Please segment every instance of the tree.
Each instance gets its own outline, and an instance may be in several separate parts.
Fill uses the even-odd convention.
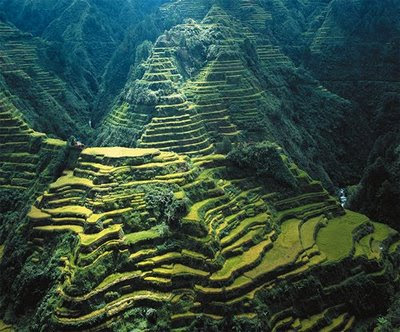
[[[144,188],[146,201],[149,208],[153,213],[156,218],[159,222],[164,222],[172,228],[176,228],[179,224],[181,217],[187,213],[187,204],[185,200],[179,199],[175,197],[173,189],[169,186],[157,185],[144,186]]]
[[[293,189],[297,186],[295,178],[286,165],[281,156],[278,146],[270,142],[260,142],[262,143],[250,144],[241,144],[236,146],[228,155],[228,159],[236,166],[245,172],[249,172],[267,181],[272,180],[277,184],[286,188]]]

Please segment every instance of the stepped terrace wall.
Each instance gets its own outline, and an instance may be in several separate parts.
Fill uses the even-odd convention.
[[[365,217],[343,209],[320,185],[292,164],[286,164],[297,180],[298,188],[295,192],[269,190],[263,181],[235,170],[223,155],[213,155],[190,159],[186,156],[154,149],[92,148],[83,151],[76,168],[60,177],[36,202],[29,213],[36,259],[40,260],[40,253],[43,241],[57,233],[72,232],[79,240],[75,253],[62,262],[64,279],[59,285],[59,302],[53,316],[53,324],[60,330],[117,329],[130,326],[124,314],[136,308],[168,308],[167,322],[177,331],[192,330],[202,320],[218,326],[232,316],[250,326],[257,321],[268,330],[297,329],[307,331],[323,327],[350,330],[359,315],[369,310],[361,306],[356,310],[347,304],[349,294],[354,294],[368,284],[372,291],[370,297],[357,299],[355,303],[376,300],[377,292],[393,284],[389,270],[392,248],[398,241],[398,233],[383,225],[372,223]],[[148,322],[142,320],[139,324],[162,324],[161,316]],[[313,278],[318,278],[318,292],[314,293]],[[340,245],[341,252],[334,250]]]
[[[63,162],[67,152],[67,143],[61,140],[48,138],[45,134],[36,132],[30,128],[24,120],[20,111],[14,106],[12,96],[4,92],[0,92],[0,188],[8,190],[18,190],[23,192],[30,191],[33,195],[42,190],[53,180],[59,164]]]
[[[142,148],[155,148],[165,151],[172,151],[189,155],[202,155],[209,154],[213,151],[213,147],[203,123],[187,100],[180,87],[184,79],[177,58],[178,46],[174,36],[186,26],[182,26],[171,32],[160,37],[155,44],[150,56],[144,64],[145,71],[141,77],[133,82],[121,105],[117,106],[107,117],[104,124],[100,130],[100,135],[97,141],[103,145],[112,145],[119,144],[130,147],[135,146]],[[126,136],[131,137],[128,141]]]

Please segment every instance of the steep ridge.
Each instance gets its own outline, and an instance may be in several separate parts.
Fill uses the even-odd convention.
[[[218,31],[226,29],[216,21],[218,17],[227,18],[227,14],[218,8],[214,8],[208,15],[204,23],[200,24],[193,22],[179,25],[158,39],[149,58],[144,65],[146,71],[140,80],[134,81],[123,97],[124,101],[118,104],[106,119],[97,142],[106,145],[123,142],[117,138],[123,136],[118,133],[121,127],[134,128],[135,117],[136,111],[132,112],[132,109],[136,110],[144,109],[149,120],[154,117],[141,139],[140,146],[147,147],[165,148],[157,139],[151,135],[163,132],[170,136],[174,136],[174,130],[181,135],[178,139],[182,137],[181,130],[187,131],[187,135],[190,139],[187,143],[188,147],[179,148],[173,141],[167,143],[166,148],[170,148],[177,152],[187,152],[192,155],[196,149],[206,152],[210,151],[210,146],[207,138],[204,134],[203,122],[206,119],[198,117],[195,103],[188,103],[182,85],[197,67],[205,61],[206,49],[199,52],[195,49],[198,43],[210,44],[213,39],[220,39],[215,43],[222,43],[221,48],[235,46],[234,42],[226,43],[222,37],[217,35]],[[179,117],[170,119],[171,128],[163,128],[159,122],[168,122],[168,119],[163,119],[166,115]],[[131,96],[142,94],[147,88],[147,100],[135,100]],[[235,129],[229,122],[222,124],[228,132],[237,133]],[[181,46],[185,38],[192,38],[194,42]],[[124,105],[132,105],[125,108],[125,118],[122,118],[120,110]],[[143,102],[151,103],[146,108],[142,107]],[[142,134],[138,132],[134,136],[138,137]],[[133,146],[135,142],[131,142],[128,146]],[[149,96],[153,96],[153,100],[149,100]],[[162,114],[162,118],[158,118],[158,114]],[[110,123],[112,129],[107,128]],[[203,36],[209,36],[210,40]],[[132,117],[127,121],[126,117]],[[169,10],[167,5],[165,10]],[[199,148],[195,147],[200,144]]]
[[[116,0],[112,2],[71,1],[57,0],[50,3],[43,1],[39,4],[32,3],[24,0],[1,0],[0,9],[7,15],[7,19],[23,31],[27,31],[45,40],[57,43],[63,49],[73,51],[68,56],[70,60],[78,61],[80,69],[85,71],[86,78],[84,82],[75,81],[76,85],[92,84],[92,87],[88,86],[88,90],[82,89],[82,93],[93,93],[98,86],[99,80],[107,64],[124,35],[123,31],[142,18],[143,12],[162,1],[144,6],[135,1]],[[75,73],[80,75],[83,73]]]
[[[399,5],[390,1],[365,1],[361,0],[345,1],[338,0],[306,1],[296,6],[294,2],[289,0],[263,1],[264,6],[272,13],[272,33],[278,44],[298,63],[303,63],[316,79],[320,81],[325,88],[345,98],[359,103],[363,112],[373,112],[381,101],[376,95],[383,95],[389,92],[398,92],[398,41],[400,34],[398,16],[400,9]],[[382,21],[377,17],[385,17]]]
[[[235,18],[219,7],[214,6],[203,20],[201,25],[205,27],[212,25],[214,30],[224,34],[214,42],[212,53],[216,54],[215,60],[209,60],[206,66],[202,68],[199,74],[187,82],[185,89],[186,93],[194,104],[198,113],[203,117],[209,130],[219,134],[217,140],[228,136],[233,142],[241,130],[252,130],[253,125],[262,117],[260,109],[265,102],[266,96],[262,90],[262,85],[252,70],[253,64],[247,63],[249,54],[243,53],[243,49],[250,40],[256,44],[250,46],[256,48],[254,55],[260,59],[259,66],[267,68],[282,65],[291,65],[290,60],[280,52],[279,48],[266,43],[266,39],[261,37],[259,32],[263,29],[260,24],[247,10],[254,14],[250,6],[258,6],[251,2],[244,1],[240,3],[238,9],[231,9],[232,13],[248,18],[243,23]],[[265,19],[270,18],[267,14]]]
[[[349,188],[351,208],[366,214],[373,219],[383,221],[398,230],[397,209],[388,206],[395,207],[399,197],[398,188],[398,158],[395,147],[399,141],[398,117],[400,89],[400,58],[399,54],[400,46],[400,7],[397,2],[387,1],[350,1],[345,3],[341,2],[332,2],[322,24],[323,30],[319,29],[312,41],[312,45],[320,44],[318,50],[311,48],[311,55],[306,64],[326,88],[358,104],[360,113],[364,116],[369,135],[364,139],[364,143],[360,152],[363,156],[365,166],[361,177],[345,185],[355,185]]]
[[[157,130],[160,126],[157,111],[170,108],[167,103],[180,107],[180,112],[187,112],[187,104],[193,121],[203,123],[213,143],[220,143],[225,137],[234,142],[240,134],[243,139],[258,141],[268,138],[277,142],[303,167],[319,178],[328,186],[332,187],[332,179],[341,178],[354,179],[357,173],[349,169],[346,164],[336,162],[344,156],[332,156],[339,151],[332,148],[323,148],[324,153],[328,152],[333,155],[320,160],[321,164],[309,163],[316,151],[321,149],[321,140],[329,146],[342,146],[346,154],[353,149],[342,135],[327,137],[325,133],[340,124],[346,133],[350,129],[355,137],[361,135],[363,127],[353,127],[353,122],[362,123],[357,114],[351,114],[351,106],[349,102],[329,92],[318,82],[296,67],[287,55],[266,36],[259,35],[232,15],[239,15],[235,8],[226,11],[217,6],[213,6],[202,22],[189,22],[176,26],[159,38],[148,60],[142,66],[145,70],[138,77],[136,70],[116,104],[99,129],[96,141],[97,145],[110,146],[114,145],[152,147],[194,154],[196,149],[202,152],[209,152],[208,144],[199,127],[188,122],[185,114],[183,128],[176,132],[187,131],[187,148],[181,148],[173,140],[158,142]],[[312,120],[316,117],[321,118],[323,114],[329,114],[326,119],[318,123]],[[147,133],[139,140],[153,117],[148,133],[157,137],[150,137]],[[172,127],[163,131],[171,136],[176,129]],[[172,121],[173,126],[180,126],[179,121]],[[298,109],[306,110],[301,117]],[[293,90],[297,97],[293,100]]]
[[[217,142],[226,137],[234,141],[239,134],[240,121],[254,120],[258,113],[256,107],[260,92],[255,86],[244,60],[240,55],[240,46],[248,36],[247,31],[231,28],[234,24],[241,25],[219,7],[213,7],[201,23],[200,28],[213,33],[220,32],[220,37],[216,36],[212,51],[216,56],[215,60],[209,61],[196,76],[186,82],[184,89],[185,93],[193,104],[196,111],[202,118],[208,130]],[[234,108],[241,108],[240,114],[233,112]]]
[[[188,134],[193,137],[191,141],[187,142],[190,147],[181,149],[173,142],[168,142],[169,146],[164,146],[176,152],[183,152],[194,153],[192,141],[201,140],[200,151],[210,151],[209,145],[203,134],[197,139],[192,127],[196,125],[196,131],[202,130],[199,126],[197,113],[213,136],[217,133],[233,138],[240,133],[231,121],[228,108],[244,108],[244,114],[235,114],[236,122],[256,120],[258,114],[256,108],[259,101],[261,92],[255,88],[252,78],[241,57],[226,51],[234,49],[239,50],[240,45],[247,36],[244,31],[238,32],[224,25],[225,20],[234,25],[231,17],[218,7],[213,7],[201,24],[189,23],[178,26],[158,40],[148,61],[145,65],[146,71],[141,80],[135,82],[133,87],[127,94],[129,99],[134,93],[139,94],[143,87],[151,90],[150,94],[163,94],[170,93],[170,96],[158,95],[155,104],[156,116],[149,125],[141,139],[140,146],[147,147],[165,148],[160,142],[148,140],[154,139],[147,133],[153,133],[157,135],[160,119],[157,118],[157,113],[167,113],[174,115],[173,107],[180,108],[181,112],[186,110],[189,105],[193,123]],[[212,51],[216,54],[227,52],[205,67],[192,82],[185,82],[186,78],[197,68],[187,68],[187,64],[181,58],[183,53],[192,51],[192,45],[187,45],[184,50],[178,42],[187,35],[209,45],[211,41],[204,38],[208,33],[217,47]],[[121,126],[128,128],[134,128],[133,122],[137,122],[134,114],[130,115],[129,108],[125,106],[128,102],[124,101],[122,106],[117,106],[106,119],[100,137],[101,144],[123,143],[114,137],[123,137],[114,131],[119,131]],[[180,123],[171,119],[175,127],[181,127]],[[165,134],[174,135],[172,127],[168,133],[162,128]],[[184,94],[188,95],[191,105],[187,104]],[[187,116],[180,116],[188,126]],[[142,105],[137,105],[135,109],[141,109]],[[107,138],[103,139],[104,135],[110,138],[110,143]],[[124,112],[126,117],[122,116],[121,108]],[[200,60],[205,61],[202,53]],[[184,82],[187,87],[180,87]],[[114,129],[108,130],[109,124]]]
[[[68,164],[71,153],[71,149],[66,142],[58,139],[50,138],[43,133],[36,132],[28,126],[22,113],[14,104],[15,98],[5,89],[0,92],[0,226],[0,251],[2,308],[9,303],[8,297],[13,283],[17,274],[24,266],[26,255],[29,255],[30,247],[24,239],[29,237],[26,232],[28,224],[26,222],[26,210],[34,199],[40,195]],[[7,324],[0,322],[6,331],[15,331],[12,327]],[[14,292],[14,297],[21,299],[10,303],[16,303],[20,301],[27,303],[23,298]],[[28,297],[32,300],[32,293]]]
[[[115,135],[115,131],[121,131],[122,126],[124,132],[131,136],[132,140],[127,142],[127,147],[136,145],[147,148],[156,148],[189,154],[206,154],[212,152],[213,147],[204,128],[203,124],[194,111],[192,106],[181,92],[179,88],[183,79],[177,68],[176,42],[173,37],[163,36],[158,39],[149,58],[144,65],[145,72],[140,80],[136,80],[128,93],[127,100],[120,106],[114,109],[106,119],[100,137],[99,142],[107,145],[109,140],[112,144],[119,144],[126,140],[125,135],[119,134]]]
[[[400,197],[399,184],[400,179],[398,175],[400,171],[400,152],[398,148],[400,140],[400,125],[399,116],[400,98],[394,94],[379,106],[376,118],[376,125],[379,138],[376,141],[368,159],[368,166],[359,184],[349,188],[349,206],[353,209],[361,212],[376,220],[380,220],[385,223],[398,230],[400,226],[398,220],[399,207],[397,203]]]
[[[43,71],[39,66],[36,48],[33,41],[30,43],[29,37],[25,36],[16,29],[4,23],[1,23],[0,28],[0,32],[2,39],[4,42],[2,50],[2,69],[7,73],[17,70],[22,70],[29,73],[32,73],[32,78],[42,86],[43,90],[55,98],[66,88],[61,81],[49,73]]]
[[[389,94],[400,94],[399,71],[399,58],[398,54],[400,35],[400,24],[397,17],[400,12],[400,6],[389,1],[379,2],[351,1],[344,7],[335,2],[330,7],[322,26],[317,32],[312,41],[311,48],[311,58],[307,64],[315,76],[330,90],[350,100],[357,102],[369,121],[372,131],[376,130],[374,116],[379,105],[387,99]],[[353,22],[348,16],[343,14],[344,10],[353,14]],[[386,18],[381,21],[375,20],[377,16]],[[367,17],[372,17],[369,24],[365,23]]]
[[[143,78],[148,84],[150,90],[162,89],[167,94],[159,96],[160,101],[155,108],[155,112],[154,116],[146,127],[139,144],[140,147],[165,149],[180,153],[191,154],[206,154],[212,152],[212,146],[203,125],[197,115],[193,112],[193,108],[187,101],[184,95],[180,94],[174,86],[174,82],[179,82],[181,77],[170,55],[174,53],[174,49],[170,47],[168,41],[158,40],[153,50],[153,54],[150,58],[149,72],[145,74]]]
[[[366,217],[342,209],[320,185],[282,156],[299,186],[299,193],[272,192],[261,182],[232,171],[230,164],[223,156],[217,155],[193,159],[191,167],[189,158],[152,149],[92,148],[83,151],[74,171],[66,173],[50,186],[49,190],[36,201],[29,214],[30,223],[33,228],[32,239],[37,248],[30,259],[40,262],[40,251],[44,240],[53,234],[69,231],[77,235],[79,240],[75,252],[63,259],[63,277],[58,289],[59,301],[53,319],[57,329],[66,330],[115,330],[129,323],[124,313],[140,307],[162,307],[169,303],[170,324],[177,330],[185,331],[196,318],[209,319],[217,324],[223,320],[222,312],[243,319],[249,324],[258,320],[273,330],[299,328],[307,331],[319,327],[341,326],[345,330],[350,330],[356,314],[351,306],[346,305],[345,289],[359,285],[352,280],[367,280],[374,288],[391,281],[383,263],[389,259],[387,248],[398,239],[398,234],[386,226],[370,222]],[[162,223],[148,197],[155,194],[153,184],[167,189],[160,199],[173,199],[163,207],[188,205],[187,213],[180,209],[174,212],[183,216],[182,221],[175,225],[177,215],[173,214]],[[317,274],[321,281],[318,298],[305,298],[301,295],[285,298],[286,290],[278,295],[271,290],[282,287],[289,292]],[[270,308],[266,319],[261,317],[254,303],[260,295]],[[340,276],[332,277],[331,269],[337,270]],[[317,300],[320,305],[311,304]]]
[[[15,97],[17,103],[24,112],[24,115],[37,130],[48,132],[66,138],[75,132],[84,135],[86,131],[82,128],[86,122],[84,109],[78,109],[80,102],[80,98],[72,94],[64,82],[45,66],[43,58],[47,59],[50,46],[29,34],[25,34],[8,24],[0,21],[0,70],[1,80]]]
[[[196,112],[200,115],[204,122],[207,129],[213,137],[228,137],[234,139],[239,133],[236,126],[232,123],[232,120],[228,110],[222,99],[221,93],[219,93],[219,87],[225,88],[227,84],[227,78],[225,72],[222,72],[220,76],[209,74],[212,69],[218,66],[223,70],[234,70],[236,69],[231,67],[236,65],[240,69],[240,60],[234,60],[218,61],[216,60],[203,69],[197,77],[193,81],[187,83],[186,93],[190,101],[192,101],[195,106]],[[229,86],[234,89],[238,86],[237,81]]]
[[[393,58],[391,52],[395,52],[394,48],[400,35],[399,31],[400,27],[396,15],[400,9],[398,5],[387,2],[383,2],[379,3],[375,2],[368,3],[363,1],[350,1],[342,8],[337,1],[331,3],[327,8],[325,16],[320,27],[316,30],[314,35],[310,41],[310,49],[315,61],[325,61],[327,64],[318,70],[317,63],[315,63],[316,67],[312,68],[318,75],[322,81],[346,81],[346,78],[361,81],[366,80],[368,75],[371,82],[377,81],[379,76],[385,77],[389,74],[388,81],[398,75],[391,70],[395,68],[396,61],[392,63]],[[339,60],[339,56],[331,57],[336,50],[344,50],[352,43],[353,53],[347,52],[346,55],[352,58],[347,58],[341,69],[336,72],[329,70],[329,63],[333,63]],[[372,45],[381,46],[374,56],[377,61],[373,63],[371,57],[369,60],[365,57],[360,58],[360,62],[354,64],[354,66],[349,66],[354,56],[359,56],[363,49],[368,50]],[[373,11],[383,12],[381,14],[388,17],[382,22],[377,22],[373,20],[368,28],[363,16],[371,15]],[[382,39],[378,37],[380,30],[391,29]],[[348,15],[341,17],[345,9],[354,15],[352,23]],[[359,71],[359,65],[364,66],[364,72]],[[370,30],[368,34],[362,34],[366,28]],[[357,25],[360,31],[353,31]],[[347,71],[349,71],[345,77],[341,76]]]

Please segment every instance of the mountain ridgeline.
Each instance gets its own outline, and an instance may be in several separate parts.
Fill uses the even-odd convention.
[[[400,191],[400,2],[396,0],[77,0],[0,0],[0,331],[373,331],[392,331],[400,327],[398,302],[400,257],[399,211]],[[335,198],[339,189],[349,197],[345,207]]]

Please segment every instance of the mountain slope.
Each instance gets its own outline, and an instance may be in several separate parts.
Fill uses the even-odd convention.
[[[399,228],[397,218],[399,171],[399,90],[399,5],[393,0],[237,0],[150,0],[89,1],[85,0],[0,0],[0,329],[12,327],[19,331],[337,331],[395,329],[396,293],[399,288]],[[366,215],[344,209],[333,195],[339,186],[349,195],[350,207]],[[391,307],[386,318],[376,319]]]
[[[384,266],[391,266],[392,249],[398,244],[398,233],[381,224],[371,223],[366,217],[345,211],[315,182],[293,164],[274,146],[270,146],[268,158],[279,167],[288,167],[287,179],[293,178],[294,189],[284,192],[279,180],[252,177],[250,170],[237,168],[235,158],[227,160],[222,156],[203,157],[192,160],[172,153],[149,149],[93,148],[83,151],[75,169],[67,172],[49,187],[49,191],[37,199],[28,215],[34,251],[25,263],[36,271],[37,266],[47,267],[49,263],[41,253],[50,249],[46,241],[61,233],[75,233],[74,249],[62,261],[61,273],[49,294],[59,299],[51,303],[45,298],[40,306],[52,306],[52,319],[36,316],[34,324],[46,324],[48,329],[67,330],[87,330],[96,326],[101,330],[117,330],[140,324],[161,328],[167,324],[176,329],[191,330],[200,324],[233,326],[238,323],[243,327],[262,326],[266,329],[281,329],[299,326],[330,326],[329,317],[337,317],[337,323],[348,331],[354,322],[354,316],[371,314],[377,310],[378,303],[384,304],[390,293],[382,293],[382,283],[390,290],[392,278]],[[161,307],[167,316],[153,314],[146,323],[140,316],[140,308]],[[315,277],[319,279],[317,297],[304,297],[309,283],[315,282]],[[351,294],[361,294],[368,283],[368,297],[354,296],[352,306],[347,305],[346,289],[352,289]],[[23,271],[18,280],[27,278]]]
[[[65,1],[65,0],[33,2],[22,0],[2,0],[0,4],[0,14],[7,20],[11,22],[24,32],[28,32],[50,43],[52,52],[51,59],[46,62],[51,65],[54,72],[72,86],[75,92],[86,104],[73,106],[78,107],[83,111],[90,108],[91,112],[84,124],[87,125],[90,118],[93,125],[103,114],[105,105],[111,102],[118,90],[122,88],[130,67],[136,59],[131,54],[127,56],[128,49],[134,54],[134,49],[142,42],[147,39],[154,39],[161,32],[166,21],[154,23],[155,19],[151,15],[163,1],[152,1],[146,4],[141,1],[104,1],[92,2],[83,0]],[[82,135],[78,130],[75,135]]]
[[[84,128],[88,116],[86,110],[87,104],[59,77],[54,73],[46,60],[54,56],[52,46],[29,34],[23,33],[11,25],[0,22],[1,58],[0,77],[3,88],[13,94],[15,101],[23,111],[30,124],[38,130],[54,134],[66,138],[74,133],[88,134]]]
[[[141,146],[140,139],[148,140],[145,124],[149,123],[149,132],[154,132],[151,122],[153,117],[158,121],[158,114],[183,115],[186,110],[180,109],[188,99],[193,116],[198,116],[211,133],[215,142],[220,142],[225,136],[234,141],[239,137],[246,140],[259,141],[265,139],[274,140],[284,147],[295,160],[330,187],[333,182],[354,183],[365,156],[359,153],[347,138],[351,135],[355,140],[362,140],[367,133],[368,123],[357,114],[349,102],[328,91],[304,71],[299,69],[275,46],[266,38],[251,30],[252,26],[243,25],[221,8],[213,7],[201,23],[193,22],[177,26],[158,39],[148,59],[134,72],[114,108],[106,118],[96,139],[96,144],[105,145]],[[174,149],[174,145],[162,145],[154,141],[152,147]],[[343,135],[330,135],[338,127],[342,128]],[[168,111],[164,104],[172,103],[176,108]],[[195,133],[186,121],[189,137]],[[176,130],[171,127],[169,132],[163,132],[170,135]],[[346,164],[352,159],[352,171]]]

